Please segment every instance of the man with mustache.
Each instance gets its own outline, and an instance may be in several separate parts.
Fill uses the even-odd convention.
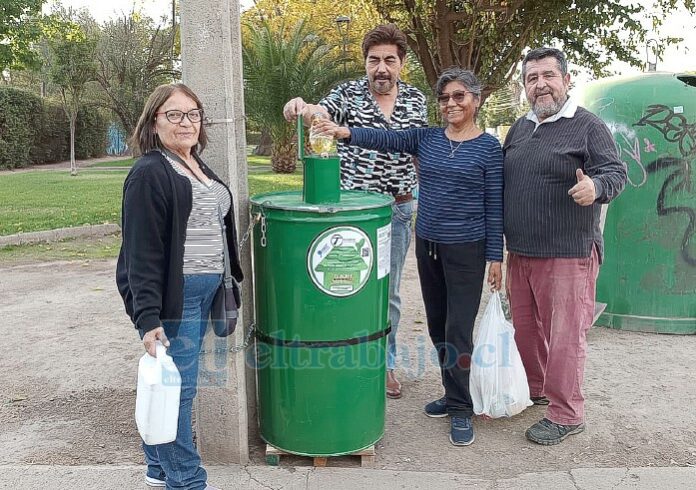
[[[406,60],[407,43],[406,36],[393,24],[378,26],[366,34],[362,43],[362,52],[365,60],[366,76],[357,80],[347,82],[338,86],[316,105],[308,104],[301,98],[295,98],[286,103],[283,113],[286,119],[293,122],[300,114],[308,125],[313,114],[320,113],[342,126],[388,129],[407,129],[427,126],[426,98],[420,90],[401,81],[399,77]],[[385,153],[349,145],[339,140],[337,148],[341,163],[341,188],[349,190],[366,190],[391,195],[396,199],[392,209],[389,302],[389,318],[392,330],[388,338],[386,393],[389,398],[401,398],[401,385],[394,375],[396,360],[396,334],[399,323],[401,306],[399,289],[403,266],[411,237],[411,224],[413,212],[413,191],[416,185],[416,173],[412,156],[404,153]]]
[[[504,143],[504,231],[508,250],[507,287],[515,330],[515,339],[526,370],[532,401],[537,405],[548,405],[544,418],[527,429],[526,437],[537,444],[552,445],[584,430],[584,397],[582,391],[587,346],[586,333],[593,321],[596,278],[603,254],[603,243],[600,219],[601,204],[606,204],[621,193],[627,178],[625,165],[620,161],[612,135],[604,123],[590,112],[576,105],[568,96],[570,78],[564,53],[554,48],[538,48],[529,52],[523,60],[522,78],[531,111],[511,126]]]

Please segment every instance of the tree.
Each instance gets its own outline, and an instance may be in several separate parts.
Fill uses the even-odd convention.
[[[96,51],[97,41],[93,34],[86,31],[78,24],[70,20],[62,19],[55,16],[46,31],[46,38],[48,50],[48,67],[50,80],[58,89],[65,113],[69,121],[70,133],[70,151],[71,175],[77,175],[77,169],[75,159],[75,131],[78,114],[88,83],[95,80],[96,74],[96,66],[94,59]]]
[[[332,51],[341,62],[346,61],[347,72],[359,73],[365,68],[361,49],[362,39],[366,33],[384,21],[371,0],[346,0],[338,4],[333,0],[289,0],[281,2],[274,0],[254,0],[254,5],[242,13],[242,22],[260,29],[265,21],[275,30],[282,25],[291,26],[301,21],[305,23],[307,31],[318,34],[331,47]],[[410,83],[414,83],[421,71],[418,58],[410,57],[401,74],[401,78]],[[349,19],[349,24],[342,23],[340,29],[337,20],[340,16]],[[426,94],[431,93],[431,88],[425,83]]]
[[[583,0],[373,0],[377,11],[387,20],[396,23],[406,31],[410,46],[421,62],[429,84],[433,85],[444,68],[455,65],[472,70],[484,83],[483,99],[510,81],[525,48],[539,45],[559,45],[571,61],[588,68],[597,76],[606,75],[609,64],[617,59],[635,66],[643,66],[636,49],[644,44],[648,31],[639,20],[647,16],[655,30],[662,24],[665,14],[676,9],[681,3],[692,12],[696,11],[695,0],[655,0],[657,9],[648,14],[643,5],[625,5],[623,0],[592,1]],[[677,39],[667,38],[660,45],[673,42]]]
[[[244,73],[245,107],[248,118],[259,126],[268,128],[273,142],[271,161],[274,172],[287,173],[295,172],[296,162],[295,127],[284,119],[282,112],[284,104],[293,97],[301,97],[313,103],[326,94],[337,82],[355,73],[344,73],[342,66],[331,52],[331,48],[320,37],[308,33],[305,22],[298,22],[293,29],[286,30],[284,23],[277,29],[264,21],[260,27],[245,26],[247,30],[242,49]]]
[[[119,119],[126,133],[132,134],[146,99],[158,85],[168,83],[180,78],[180,72],[175,67],[177,52],[174,31],[171,27],[161,27],[148,17],[143,17],[136,11],[116,19],[105,22],[102,27],[96,55],[97,65],[97,80],[102,89],[99,104],[103,107],[110,109]]]
[[[338,4],[333,0],[295,0],[280,2],[276,0],[255,0],[252,8],[246,10],[242,15],[243,22],[260,27],[265,21],[275,30],[283,25],[290,26],[295,25],[301,21],[305,23],[307,31],[318,34],[335,52],[337,57],[343,55],[342,50],[345,42],[348,63],[362,65],[362,58],[360,50],[362,38],[366,32],[380,23],[380,16],[369,1],[361,0],[346,0]],[[350,20],[348,25],[343,24],[340,31],[336,20],[340,16],[347,16]]]
[[[484,103],[479,112],[478,118],[485,127],[496,128],[502,125],[511,125],[525,110],[526,104],[521,103],[522,91],[522,85],[512,80],[509,84],[492,94]]]
[[[35,61],[35,55],[31,48],[31,44],[41,35],[41,27],[39,19],[41,7],[45,0],[3,0],[0,9],[0,75],[9,67],[16,67],[31,64]]]

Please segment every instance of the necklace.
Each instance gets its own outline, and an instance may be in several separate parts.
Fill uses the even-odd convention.
[[[455,153],[465,140],[459,142],[459,143],[455,148],[452,143],[452,142],[453,141],[448,138],[449,143],[450,147],[450,152],[448,156],[450,158],[454,158]]]
[[[455,148],[454,146],[451,139],[445,134],[449,142],[450,150],[450,152],[448,156],[450,158],[454,158],[455,153],[464,142],[470,140],[467,137],[471,131],[470,130],[470,129],[463,133],[464,138]]]

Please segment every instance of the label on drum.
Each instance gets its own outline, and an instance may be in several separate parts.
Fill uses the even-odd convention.
[[[381,279],[390,273],[390,269],[391,236],[391,223],[377,229],[377,279]]]
[[[326,230],[314,239],[310,247],[307,259],[308,272],[314,284],[321,290],[328,295],[340,297],[350,296],[358,292],[368,281],[373,264],[374,256],[372,244],[368,236],[361,230],[355,227],[341,226]]]

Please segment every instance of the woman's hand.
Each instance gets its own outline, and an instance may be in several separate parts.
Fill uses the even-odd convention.
[[[489,266],[488,278],[487,281],[491,288],[491,291],[500,291],[502,286],[502,266],[501,262],[491,262]]]
[[[349,128],[340,126],[328,119],[319,119],[314,121],[312,125],[313,134],[330,136],[336,139],[349,139],[351,134]]]
[[[143,341],[145,349],[151,357],[156,357],[156,341],[160,340],[165,347],[169,347],[170,343],[167,338],[164,331],[162,326],[156,328],[145,333],[143,337]]]

